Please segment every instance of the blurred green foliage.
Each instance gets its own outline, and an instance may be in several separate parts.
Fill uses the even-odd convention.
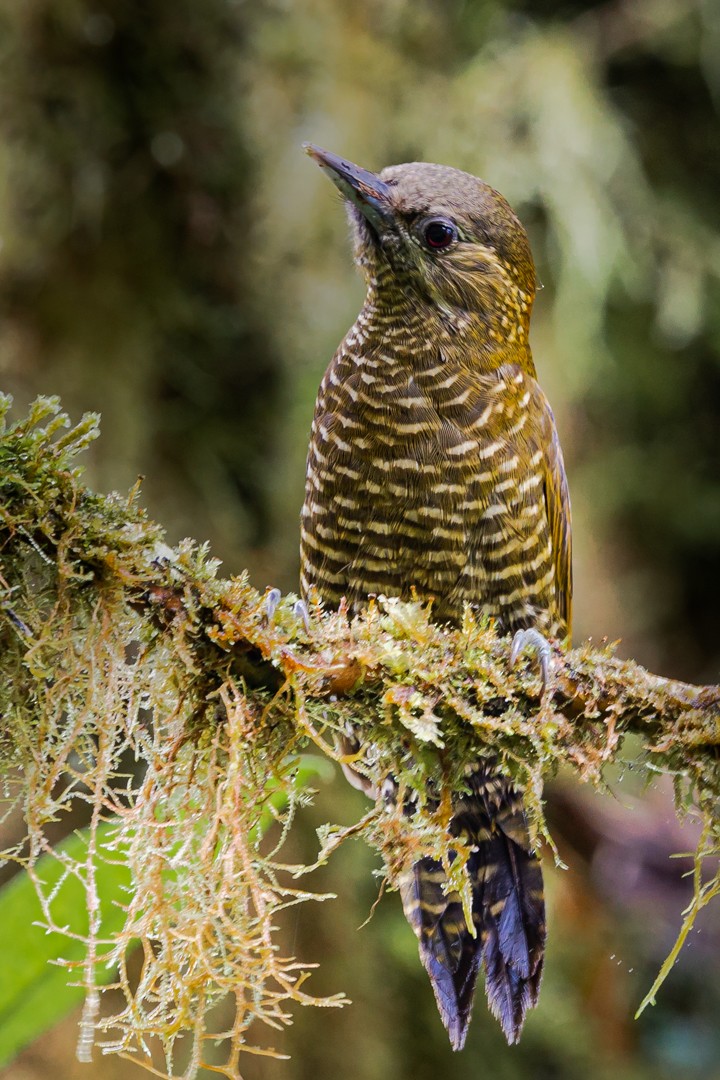
[[[307,138],[374,168],[413,157],[446,162],[479,174],[508,196],[529,228],[543,289],[536,306],[532,338],[540,376],[556,410],[572,488],[576,558],[576,636],[623,637],[622,651],[666,674],[716,681],[720,658],[716,618],[720,601],[720,137],[720,10],[715,0],[368,0],[362,5],[346,0],[114,0],[0,0],[0,380],[22,402],[57,391],[71,411],[102,410],[104,438],[95,458],[95,486],[127,488],[143,472],[151,512],[177,536],[207,537],[232,571],[248,565],[255,584],[295,588],[298,516],[312,403],[321,372],[359,306],[361,287],[351,268],[342,210],[298,145]],[[636,1025],[629,1019],[673,936],[659,886],[626,905],[626,882],[609,901],[601,847],[582,860],[568,819],[570,873],[556,875],[549,964],[539,1009],[518,1049],[506,1050],[479,1010],[467,1052],[455,1057],[445,1047],[411,937],[390,899],[361,933],[350,973],[346,945],[376,897],[366,852],[344,849],[322,874],[347,874],[357,907],[323,905],[323,917],[288,925],[289,937],[313,937],[336,962],[322,969],[328,992],[346,988],[355,1006],[317,1018],[305,1011],[283,1042],[293,1061],[247,1065],[251,1077],[475,1077],[480,1067],[500,1077],[720,1078],[717,1026],[719,933],[712,927],[682,962],[658,1006]],[[333,789],[334,817],[362,813],[361,798],[339,784]]]
[[[57,854],[44,854],[36,863],[33,877],[20,873],[0,893],[0,933],[2,937],[4,965],[0,981],[0,1067],[12,1061],[21,1048],[36,1039],[83,1002],[86,995],[82,982],[86,952],[84,940],[88,932],[89,918],[86,901],[86,883],[68,868],[88,864],[88,833],[84,831],[69,836],[58,848]],[[94,868],[95,884],[101,908],[100,934],[104,938],[122,928],[125,916],[121,906],[131,883],[129,869],[121,862],[108,857],[104,851],[105,859],[98,859]],[[115,972],[99,960],[95,968],[95,978],[99,984],[110,982]],[[47,914],[51,914],[54,926],[62,928],[63,934],[50,929],[36,892],[37,883],[47,899]],[[101,827],[97,836],[102,851],[102,840],[109,835],[108,827]],[[62,959],[70,964],[57,964]]]

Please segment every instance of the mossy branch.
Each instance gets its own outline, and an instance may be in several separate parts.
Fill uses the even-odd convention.
[[[125,1008],[100,1021],[96,993],[89,994],[80,1053],[87,1058],[99,1030],[112,1033],[103,1047],[147,1064],[147,1046],[159,1038],[167,1072],[172,1074],[177,1040],[188,1040],[186,1076],[196,1075],[211,1042],[224,1039],[228,1058],[216,1070],[235,1078],[250,1023],[260,1020],[274,1029],[289,1022],[288,1002],[337,1006],[344,998],[315,998],[304,989],[311,965],[282,954],[273,936],[283,907],[319,898],[295,884],[310,868],[281,864],[278,850],[295,808],[307,795],[297,782],[299,751],[310,742],[363,777],[368,790],[378,791],[391,773],[402,795],[393,807],[378,797],[374,809],[354,828],[381,852],[390,884],[406,864],[425,852],[446,859],[449,800],[426,797],[461,784],[464,763],[490,754],[522,785],[535,838],[550,840],[542,810],[542,781],[564,762],[582,778],[601,786],[604,765],[616,759],[625,733],[638,735],[644,768],[673,775],[678,810],[701,813],[705,826],[696,861],[696,896],[681,933],[720,886],[703,878],[703,860],[720,847],[720,687],[694,687],[651,674],[606,646],[554,651],[553,678],[544,695],[533,660],[511,669],[508,642],[469,611],[458,630],[434,625],[427,605],[379,598],[359,619],[313,607],[306,621],[290,596],[274,606],[241,575],[223,580],[204,546],[188,540],[172,550],[137,503],[137,494],[100,496],[86,489],[74,458],[98,433],[93,415],[72,429],[55,399],[39,399],[24,420],[3,429],[0,441],[1,514],[2,760],[10,806],[22,802],[28,839],[6,855],[31,870],[40,855],[52,850],[47,826],[82,803],[90,806],[90,835],[111,823],[110,841],[103,832],[102,850],[127,863],[134,884],[124,901],[124,931],[104,940],[98,923],[92,858],[66,867],[85,884],[91,914],[83,976],[90,984],[98,957],[117,966]],[[235,1019],[223,1033],[209,1030],[205,1017],[213,1003],[228,994],[235,998]],[[144,961],[138,978],[128,971],[127,946],[141,941]],[[348,734],[359,730],[369,751],[348,757]],[[321,860],[346,834],[327,829]],[[452,884],[462,888],[462,852],[449,869]],[[48,925],[52,925],[52,897],[37,883]],[[403,813],[404,794],[414,794],[415,814]]]

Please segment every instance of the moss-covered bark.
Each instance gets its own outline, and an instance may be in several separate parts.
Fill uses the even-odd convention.
[[[70,430],[56,400],[41,399],[26,418],[4,430],[0,444],[1,547],[2,763],[9,799],[24,804],[28,840],[7,854],[30,870],[41,853],[51,849],[47,828],[79,803],[90,805],[90,831],[111,820],[114,857],[127,861],[134,883],[123,932],[101,946],[90,918],[88,956],[102,954],[117,964],[127,1007],[103,1023],[112,1048],[142,1059],[143,1039],[159,1037],[170,1073],[176,1040],[187,1033],[192,1044],[190,1074],[205,1060],[207,1009],[224,994],[235,995],[235,1022],[227,1032],[227,1076],[237,1076],[237,1057],[253,1019],[278,1027],[287,1021],[287,1003],[338,1004],[341,998],[317,999],[302,989],[309,966],[279,952],[272,937],[280,909],[313,897],[295,881],[311,867],[283,865],[268,821],[277,818],[285,831],[298,800],[298,751],[309,743],[364,774],[373,789],[390,773],[418,807],[412,815],[379,799],[364,819],[348,830],[327,829],[320,861],[347,833],[361,834],[381,852],[391,886],[403,867],[423,853],[446,854],[450,799],[427,799],[427,791],[450,791],[462,783],[463,765],[473,757],[493,755],[522,788],[536,839],[552,843],[543,817],[542,781],[564,762],[583,780],[602,786],[604,766],[616,759],[625,733],[638,736],[643,769],[673,775],[679,813],[695,808],[705,825],[697,862],[695,897],[682,932],[719,887],[718,878],[703,881],[703,860],[718,850],[720,834],[720,687],[696,687],[652,675],[632,661],[620,661],[607,646],[554,651],[551,681],[544,692],[532,658],[511,668],[508,641],[468,611],[460,629],[435,625],[428,606],[379,597],[360,618],[311,608],[307,620],[289,596],[275,605],[242,576],[222,580],[205,547],[188,540],[173,550],[131,496],[97,496],[85,488],[74,458],[98,433],[92,415]],[[352,727],[370,749],[351,761],[342,757],[336,737]],[[145,957],[139,983],[127,971],[127,947],[139,939]],[[69,868],[84,881],[93,912],[93,872],[90,863]],[[95,1004],[86,1014],[87,1044],[95,1037]],[[461,857],[452,864],[451,882],[461,887]],[[51,898],[44,897],[46,918],[52,921]]]

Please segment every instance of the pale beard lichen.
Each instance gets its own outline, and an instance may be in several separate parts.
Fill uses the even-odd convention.
[[[81,1055],[87,1059],[94,1041],[148,1065],[147,1049],[160,1043],[165,1070],[171,1074],[181,1056],[185,1076],[194,1076],[219,1038],[226,1063],[212,1066],[229,1077],[239,1077],[238,1054],[259,1040],[257,1020],[276,1030],[290,1021],[290,1004],[340,1005],[344,997],[314,998],[304,986],[312,965],[282,954],[275,932],[285,907],[319,897],[296,886],[310,867],[281,863],[280,846],[297,805],[308,797],[297,753],[308,745],[343,763],[342,734],[360,727],[370,752],[351,763],[377,793],[376,804],[356,827],[325,830],[321,862],[346,834],[362,835],[380,851],[390,886],[423,854],[444,860],[452,888],[463,898],[465,851],[447,861],[450,803],[432,794],[462,788],[465,762],[492,755],[521,789],[535,839],[549,841],[542,805],[542,781],[564,762],[582,779],[602,786],[604,767],[619,757],[625,732],[634,732],[641,747],[636,768],[673,775],[678,812],[700,814],[705,825],[696,857],[695,895],[678,940],[678,948],[697,913],[720,889],[714,865],[720,844],[718,745],[720,741],[720,688],[692,687],[655,676],[603,647],[554,652],[552,683],[544,698],[533,662],[511,669],[508,642],[469,610],[460,629],[437,627],[426,604],[380,600],[358,619],[313,608],[306,626],[289,597],[269,616],[265,599],[241,576],[222,581],[205,548],[188,541],[172,550],[131,496],[98,496],[85,489],[74,458],[98,433],[92,415],[70,430],[56,400],[42,399],[0,438],[2,531],[0,627],[3,671],[0,700],[4,722],[0,748],[8,813],[22,805],[27,837],[6,854],[34,875],[46,921],[54,930],[53,892],[34,874],[39,857],[53,851],[66,874],[80,879],[89,903],[85,956],[71,976],[85,981],[89,995],[81,1031]],[[130,886],[122,891],[121,929],[104,937],[99,870],[114,861],[125,866]],[[125,1006],[110,1016],[98,1012],[98,959],[116,966]],[[70,813],[84,824],[87,842],[74,857],[49,839]],[[210,1029],[209,1010],[227,996],[234,1002],[233,1017],[222,1033]],[[394,800],[383,798],[383,783],[391,775],[397,787]]]

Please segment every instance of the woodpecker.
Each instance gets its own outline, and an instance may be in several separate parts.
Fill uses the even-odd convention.
[[[345,599],[351,611],[361,611],[372,594],[432,599],[435,620],[458,624],[466,604],[495,618],[500,631],[539,641],[570,636],[572,591],[570,505],[563,460],[553,413],[537,379],[529,343],[529,323],[536,290],[535,268],[526,232],[504,197],[477,177],[443,165],[418,162],[391,166],[376,174],[310,144],[305,149],[339,189],[348,207],[356,261],[368,288],[363,308],[332,358],[318,391],[307,462],[306,494],[301,519],[301,590],[307,599],[313,592],[332,608]],[[546,934],[542,871],[531,843],[521,796],[489,756],[468,764],[464,790],[453,793],[449,845],[459,836],[471,849],[466,867],[472,891],[472,928],[468,927],[459,895],[448,891],[442,864],[426,856],[415,863],[400,881],[401,898],[454,1050],[463,1048],[478,975],[483,968],[488,1002],[510,1044],[519,1039],[527,1010],[538,1001]]]

